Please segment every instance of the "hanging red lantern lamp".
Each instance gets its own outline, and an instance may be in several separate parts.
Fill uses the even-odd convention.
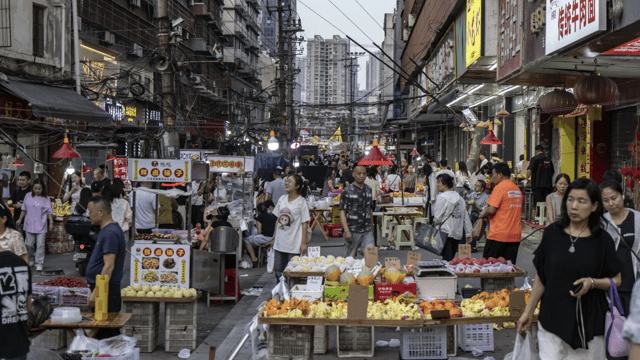
[[[67,130],[64,138],[64,142],[61,148],[52,155],[52,158],[78,158],[81,156],[69,145],[68,132]]]
[[[419,154],[414,148],[413,151],[409,154],[412,156],[419,156]]]
[[[615,82],[609,78],[601,76],[599,73],[593,73],[578,81],[574,87],[574,93],[576,100],[585,105],[608,104],[614,102],[618,93],[618,88]]]
[[[540,99],[540,106],[544,112],[554,116],[570,114],[572,112],[578,107],[578,101],[574,95],[562,88],[562,89],[557,88],[552,91],[544,95]]]
[[[395,160],[395,158],[392,153],[389,153],[389,155],[385,157],[389,160]]]
[[[110,152],[108,154],[107,152],[106,160],[104,161],[108,162],[116,159],[116,157]]]
[[[89,173],[94,170],[92,169],[85,164],[83,162],[83,168],[82,173],[85,174]]]
[[[493,131],[493,126],[491,123],[489,126],[489,130],[487,136],[483,139],[481,140],[480,144],[485,145],[501,145],[502,143],[499,138],[496,137]]]
[[[25,164],[21,161],[19,157],[17,156],[15,161],[14,162],[13,164],[12,162],[12,166],[25,166]]]

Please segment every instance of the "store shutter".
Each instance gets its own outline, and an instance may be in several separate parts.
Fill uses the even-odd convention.
[[[620,171],[621,168],[627,166],[635,166],[636,162],[628,148],[634,140],[636,128],[635,122],[637,121],[636,108],[634,107],[611,112],[609,113],[610,121],[610,169]]]

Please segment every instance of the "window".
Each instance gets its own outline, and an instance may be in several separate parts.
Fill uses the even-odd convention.
[[[0,0],[0,47],[11,47],[11,21],[10,4],[10,0]]]
[[[44,57],[44,14],[46,8],[35,4],[33,6],[33,31],[32,35],[33,43],[33,55],[39,57]]]

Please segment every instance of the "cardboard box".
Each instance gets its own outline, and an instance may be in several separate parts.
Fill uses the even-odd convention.
[[[348,292],[349,286],[329,286],[325,285],[324,290],[324,300],[327,301],[343,300],[347,300],[348,296]],[[369,286],[368,296],[369,300],[374,301],[374,285]]]
[[[96,294],[95,299],[95,314],[94,319],[100,321],[104,320],[108,320],[108,307],[109,277],[106,275],[96,275],[96,285],[95,290]]]
[[[398,296],[406,292],[410,293],[415,297],[417,294],[417,288],[416,283],[402,284],[375,283],[375,301],[383,301],[389,298],[393,297]]]

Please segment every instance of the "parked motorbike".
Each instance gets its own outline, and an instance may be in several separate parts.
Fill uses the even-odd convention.
[[[73,215],[68,219],[65,225],[65,229],[68,234],[72,236],[75,246],[75,251],[73,259],[76,263],[76,270],[79,272],[80,276],[85,276],[88,263],[96,242],[98,233],[92,230],[92,225],[90,219],[84,216]]]

